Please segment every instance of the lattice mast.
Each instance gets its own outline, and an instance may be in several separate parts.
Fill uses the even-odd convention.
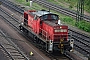
[[[82,20],[83,20],[84,12],[84,0],[78,0],[77,7],[77,13],[76,18],[76,22],[78,22]]]

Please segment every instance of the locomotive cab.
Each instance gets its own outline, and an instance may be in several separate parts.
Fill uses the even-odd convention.
[[[62,52],[65,50],[69,50],[67,49],[71,47],[69,42],[68,41],[68,26],[59,24],[58,25],[59,21],[58,23],[59,17],[57,14],[54,14],[50,12],[44,10],[38,11],[31,10],[29,11],[24,12],[24,19],[23,24],[20,25],[20,29],[24,31],[23,32],[27,33],[27,35],[30,35],[33,39],[34,37],[36,42],[37,40],[37,44],[44,46],[45,46],[46,50],[52,52],[55,50],[60,50]]]

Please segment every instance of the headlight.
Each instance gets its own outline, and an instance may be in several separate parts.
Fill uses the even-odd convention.
[[[22,25],[24,25],[23,21],[21,24]]]

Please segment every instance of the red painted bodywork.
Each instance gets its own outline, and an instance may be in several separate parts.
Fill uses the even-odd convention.
[[[54,22],[50,21],[46,20],[48,21],[41,21],[40,17],[36,17],[38,18],[34,19],[34,15],[35,16],[32,12],[37,12],[35,11],[32,10],[24,12],[24,18],[27,19],[27,23],[28,25],[32,30],[34,32],[39,35],[40,35],[40,33],[44,36],[42,37],[48,40],[51,40],[55,42],[60,42],[60,38],[61,39],[67,40],[68,36],[68,26],[64,25],[59,25]],[[66,30],[63,32],[62,29]],[[55,30],[59,30],[57,31],[55,33]],[[62,32],[61,33],[61,31],[62,31]]]

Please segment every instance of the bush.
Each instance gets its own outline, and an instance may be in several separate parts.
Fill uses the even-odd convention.
[[[74,18],[68,17],[67,16],[60,19],[67,23],[71,25],[78,27],[78,28],[87,32],[90,32],[90,22],[87,22],[83,20],[78,22],[77,25],[78,26],[75,25],[76,21],[74,20],[72,19]]]
[[[71,25],[75,26],[75,20],[71,17],[65,16],[59,19],[66,23]]]
[[[78,29],[79,28],[87,32],[90,32],[90,22],[80,21],[78,25]]]
[[[24,4],[27,6],[30,6],[30,3],[28,2]]]
[[[73,21],[73,19],[69,17],[64,17],[61,19],[65,22],[69,22]]]

